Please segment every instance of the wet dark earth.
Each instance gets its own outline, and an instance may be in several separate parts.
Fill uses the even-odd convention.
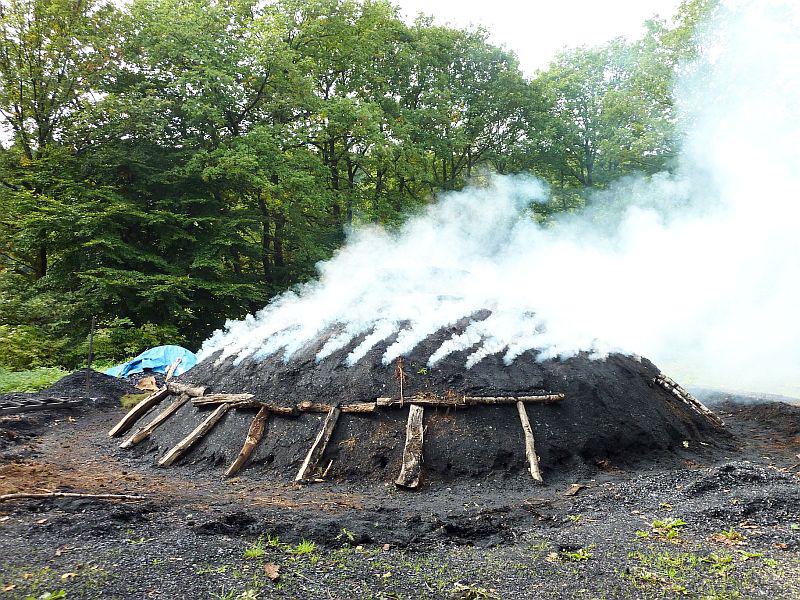
[[[13,500],[0,503],[0,589],[7,598],[688,598],[800,598],[800,431],[800,407],[778,402],[747,404],[720,395],[716,408],[732,437],[725,444],[704,446],[695,440],[676,450],[678,460],[616,464],[606,459],[582,470],[549,474],[546,487],[536,487],[523,470],[424,485],[418,492],[398,491],[391,482],[297,484],[268,482],[245,470],[238,479],[222,480],[220,470],[184,467],[154,469],[151,463],[119,450],[106,433],[124,411],[104,406],[4,418],[0,423],[0,493],[55,491],[139,494],[143,501],[115,501],[79,498]]]

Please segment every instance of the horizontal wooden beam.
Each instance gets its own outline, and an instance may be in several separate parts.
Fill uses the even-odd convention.
[[[558,393],[554,394],[528,395],[522,396],[457,396],[417,395],[401,399],[384,397],[378,398],[376,402],[378,408],[398,407],[407,404],[414,404],[424,406],[459,407],[463,406],[496,405],[515,404],[519,402],[528,403],[541,403],[546,404],[559,402],[565,399],[565,394]]]
[[[203,396],[207,388],[204,386],[192,386],[185,384],[170,381],[166,385],[171,394],[186,394],[191,397],[198,397]]]

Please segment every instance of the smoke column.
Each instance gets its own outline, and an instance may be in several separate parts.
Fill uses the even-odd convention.
[[[490,354],[501,353],[508,362],[526,350],[536,350],[541,358],[566,357],[585,350],[600,358],[611,350],[645,355],[683,383],[800,395],[800,60],[800,13],[787,3],[751,2],[728,7],[714,25],[702,58],[675,87],[685,141],[675,173],[623,180],[594,199],[597,208],[561,218],[546,228],[531,220],[527,207],[547,200],[547,187],[533,178],[494,177],[485,185],[446,195],[395,233],[376,228],[359,229],[332,259],[320,265],[318,280],[277,298],[255,316],[229,323],[203,344],[201,359],[222,348],[222,358],[282,353],[287,357],[330,327],[337,327],[318,355],[318,360],[366,335],[345,359],[353,365],[371,348],[398,333],[382,357],[387,364],[438,329],[485,308],[492,312],[487,319],[474,321],[463,334],[446,341],[428,360],[431,366],[452,351],[469,349],[466,368]]]

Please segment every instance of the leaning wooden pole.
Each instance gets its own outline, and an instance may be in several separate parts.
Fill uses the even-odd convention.
[[[324,453],[325,449],[331,438],[342,409],[338,406],[334,406],[328,413],[322,427],[310,449],[295,478],[295,481],[302,481],[307,478],[317,465]]]
[[[398,486],[406,488],[416,488],[420,484],[423,443],[424,439],[423,418],[424,409],[421,405],[411,404],[409,410],[406,431],[406,439],[400,473],[395,482]]]
[[[152,421],[136,432],[136,433],[120,444],[119,448],[128,448],[148,438],[154,430],[158,427],[171,416],[189,400],[190,396],[187,394],[182,394],[171,404],[156,416]]]
[[[525,438],[525,451],[529,466],[529,471],[533,479],[539,483],[543,483],[538,457],[536,453],[533,432],[528,417],[524,402],[520,401],[516,404]]]
[[[165,454],[158,462],[158,466],[169,466],[177,460],[184,454],[198,441],[212,429],[216,424],[225,414],[229,408],[227,404],[222,404],[215,409],[209,416],[188,435]]]
[[[158,403],[165,397],[170,394],[169,389],[165,386],[143,399],[130,410],[108,433],[108,437],[116,437],[124,433],[153,406]]]
[[[263,436],[266,426],[269,414],[269,408],[263,405],[253,419],[243,446],[236,459],[226,471],[224,476],[229,477],[236,474],[245,464]]]

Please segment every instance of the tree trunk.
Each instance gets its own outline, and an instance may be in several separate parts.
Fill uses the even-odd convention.
[[[272,242],[273,247],[274,267],[274,273],[273,280],[285,284],[286,274],[284,252],[284,235],[285,217],[282,210],[278,209],[273,212],[274,230],[274,234]]]
[[[259,192],[258,201],[259,208],[261,215],[262,226],[261,239],[261,257],[264,280],[267,285],[274,283],[273,268],[270,255],[271,235],[271,230],[270,215],[263,196]]]
[[[48,261],[46,244],[42,243],[38,248],[36,257],[34,263],[36,279],[42,279],[47,273],[48,265]]]

